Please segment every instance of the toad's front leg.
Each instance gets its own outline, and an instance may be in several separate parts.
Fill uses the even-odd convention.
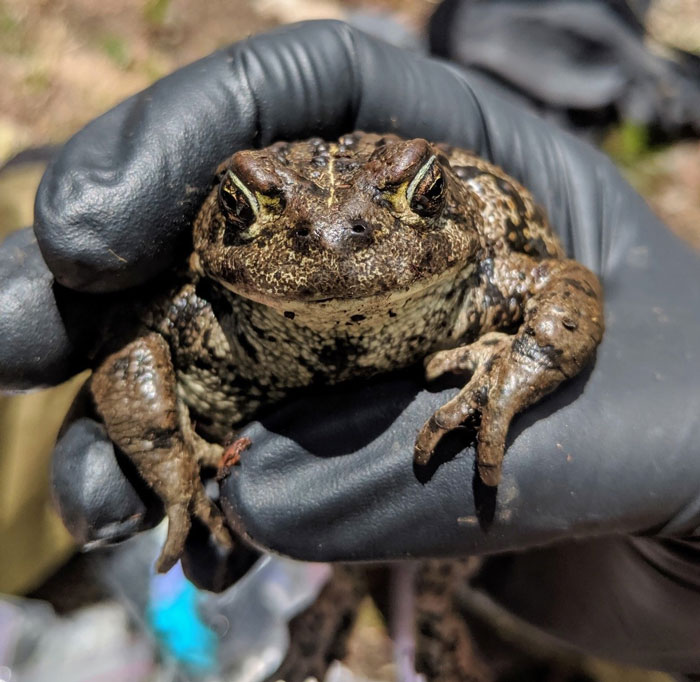
[[[595,275],[581,265],[572,260],[550,260],[536,261],[524,255],[509,258],[509,263],[495,263],[493,283],[501,290],[505,301],[524,299],[522,323],[515,335],[492,331],[468,346],[438,352],[428,359],[426,369],[428,380],[447,372],[471,373],[470,380],[457,396],[437,410],[420,431],[415,444],[415,459],[418,464],[426,464],[443,435],[470,419],[477,419],[477,467],[482,482],[493,486],[499,483],[508,427],[514,415],[556,388],[561,382],[578,374],[592,357],[604,331],[601,285]],[[511,276],[513,272],[526,273],[524,278]]]
[[[226,547],[232,547],[232,540],[224,525],[222,515],[206,494],[200,478],[195,441],[189,436],[191,428],[183,423],[183,415],[188,419],[186,408],[178,402],[176,388],[176,379],[167,343],[160,335],[152,333],[136,339],[119,351],[108,356],[95,371],[91,379],[91,390],[97,410],[104,421],[109,437],[134,462],[140,475],[163,501],[169,522],[167,539],[157,563],[157,570],[164,573],[175,563],[182,553],[191,523],[191,515],[195,515],[207,525],[218,543]]]

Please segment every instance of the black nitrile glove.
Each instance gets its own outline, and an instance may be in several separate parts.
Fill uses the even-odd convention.
[[[570,254],[600,275],[606,292],[606,332],[594,366],[515,419],[510,431],[502,482],[495,492],[474,481],[474,453],[456,436],[441,465],[425,471],[412,468],[413,440],[424,421],[455,389],[428,393],[418,373],[387,378],[287,404],[242,431],[254,443],[222,487],[223,505],[232,523],[264,547],[312,561],[442,556],[524,549],[563,539],[568,543],[499,560],[488,589],[516,611],[585,648],[647,665],[688,672],[700,670],[700,558],[692,543],[700,521],[700,260],[662,225],[602,154],[501,100],[476,76],[378,42],[338,22],[320,22],[292,26],[236,44],[173,74],[99,118],[70,140],[44,177],[36,201],[36,233],[47,263],[60,283],[81,291],[104,292],[138,284],[171,265],[187,245],[187,229],[217,163],[238,148],[360,129],[442,140],[475,150],[520,180],[544,206]],[[34,247],[6,245],[0,284],[0,383],[20,388],[65,378],[75,371],[81,334],[89,332],[90,320],[76,313],[93,298],[52,287],[45,270],[25,268],[21,260]],[[149,524],[148,506],[129,486],[96,424],[82,418],[65,432],[53,466],[61,511],[82,540],[109,539]],[[73,297],[73,320],[63,311]]]

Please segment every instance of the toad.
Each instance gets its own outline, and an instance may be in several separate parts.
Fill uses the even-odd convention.
[[[89,389],[109,435],[163,501],[170,528],[156,568],[164,572],[180,557],[193,515],[206,524],[220,545],[232,543],[220,511],[206,494],[199,475],[200,466],[217,465],[237,429],[263,408],[306,386],[327,385],[386,372],[424,361],[428,381],[447,373],[465,375],[465,386],[422,425],[416,424],[414,459],[420,465],[427,463],[443,435],[467,422],[476,428],[476,470],[486,486],[498,485],[508,428],[513,416],[579,372],[591,359],[603,333],[602,290],[593,273],[567,256],[530,193],[497,167],[464,150],[419,139],[356,132],[331,143],[320,139],[278,143],[261,150],[239,151],[221,165],[193,226],[193,250],[188,265],[166,276],[148,298],[112,314],[110,342],[97,357]]]

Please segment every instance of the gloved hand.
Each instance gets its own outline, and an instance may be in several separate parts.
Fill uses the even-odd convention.
[[[385,45],[340,23],[320,22],[292,26],[233,45],[171,75],[102,116],[72,138],[44,176],[36,201],[36,236],[56,281],[80,294],[54,284],[31,244],[19,237],[4,246],[0,286],[0,385],[18,388],[59,381],[81,368],[81,339],[95,332],[83,311],[100,302],[84,292],[107,292],[139,284],[171,265],[187,246],[187,229],[217,162],[239,148],[316,135],[332,137],[355,128],[420,136],[469,148],[498,164],[528,187],[547,211],[569,253],[600,275],[606,292],[606,332],[593,366],[515,419],[510,431],[502,481],[497,490],[481,487],[473,473],[473,450],[454,438],[452,456],[427,472],[412,468],[413,441],[422,422],[455,390],[428,393],[419,375],[410,373],[291,402],[243,431],[254,443],[222,487],[222,503],[231,523],[262,546],[313,561],[464,555],[529,548],[562,539],[569,543],[501,560],[489,587],[495,596],[524,616],[586,648],[652,666],[689,672],[700,670],[700,558],[691,544],[700,520],[700,343],[700,265],[698,257],[666,230],[602,154],[500,99],[479,76]],[[148,496],[135,490],[99,425],[81,418],[65,431],[54,460],[55,489],[64,518],[82,541],[113,539],[153,523]]]

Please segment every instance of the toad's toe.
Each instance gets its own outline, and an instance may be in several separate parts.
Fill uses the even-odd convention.
[[[191,526],[190,512],[187,504],[175,504],[168,507],[166,510],[168,521],[168,527],[167,536],[159,557],[156,563],[156,570],[160,573],[164,573],[171,569],[181,556],[184,550],[185,543]]]

